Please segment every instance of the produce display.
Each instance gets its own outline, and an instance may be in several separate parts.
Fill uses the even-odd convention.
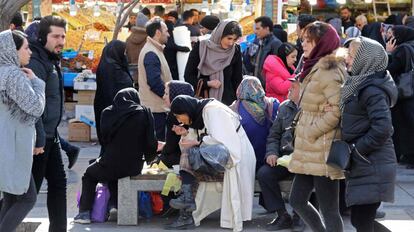
[[[239,20],[239,22],[242,27],[242,29],[243,35],[247,35],[255,33],[254,32],[254,21],[255,17],[254,15],[250,15],[250,16],[243,17],[243,18]]]

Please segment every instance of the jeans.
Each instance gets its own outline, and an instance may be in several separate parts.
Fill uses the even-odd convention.
[[[91,211],[94,203],[96,186],[98,183],[109,182],[108,187],[111,195],[110,198],[109,206],[116,208],[117,194],[117,182],[118,178],[107,170],[99,162],[94,162],[87,168],[82,178],[82,192],[80,200],[79,208],[79,212]]]
[[[14,231],[19,225],[34,206],[35,205],[37,196],[34,179],[31,176],[29,188],[27,192],[21,195],[15,195],[3,192],[4,196],[0,213],[0,232],[7,232]]]
[[[165,141],[166,129],[166,120],[167,114],[165,113],[153,113],[154,121],[154,128],[155,126],[156,136],[158,141]]]
[[[47,139],[43,154],[33,156],[33,161],[32,172],[36,187],[37,192],[39,192],[44,178],[46,179],[48,184],[47,204],[50,225],[49,226],[49,232],[66,232],[67,228],[67,213],[66,190],[67,182],[60,150],[60,146],[56,137],[52,139]]]
[[[311,229],[315,232],[343,232],[343,222],[339,212],[339,180],[332,180],[327,177],[296,174],[293,182],[289,201],[292,207]],[[319,203],[319,207],[323,216],[325,224],[322,221],[322,219],[318,211],[309,203],[309,199],[313,189],[314,189]]]

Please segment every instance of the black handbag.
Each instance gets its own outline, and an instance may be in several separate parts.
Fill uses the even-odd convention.
[[[349,167],[351,155],[351,149],[348,144],[344,141],[340,139],[336,139],[336,135],[339,128],[340,122],[335,132],[328,157],[326,163],[330,166],[338,169],[345,170]]]
[[[399,99],[405,99],[414,97],[414,63],[413,59],[414,51],[413,45],[410,44],[406,45],[402,45],[407,48],[406,51],[406,63],[405,72],[401,74],[400,75],[397,79],[396,83],[398,91]]]

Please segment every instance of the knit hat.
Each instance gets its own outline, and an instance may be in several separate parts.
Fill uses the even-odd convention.
[[[149,19],[148,20],[147,15],[146,17],[143,13],[139,12],[137,15],[136,22],[136,26],[139,27],[145,28],[145,26]]]
[[[219,23],[220,23],[220,19],[216,16],[211,15],[207,15],[200,21],[200,25],[209,30],[214,30]]]

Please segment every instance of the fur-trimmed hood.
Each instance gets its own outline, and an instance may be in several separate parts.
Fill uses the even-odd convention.
[[[313,69],[317,68],[321,68],[326,70],[330,70],[335,69],[339,67],[344,67],[345,65],[346,49],[344,48],[338,48],[332,53],[320,59],[316,64]]]

